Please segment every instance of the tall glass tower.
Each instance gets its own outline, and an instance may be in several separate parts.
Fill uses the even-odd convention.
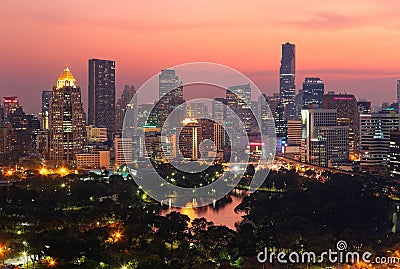
[[[282,54],[280,70],[280,95],[281,101],[285,108],[286,118],[291,119],[295,117],[294,99],[295,95],[295,78],[296,74],[295,65],[295,45],[288,42],[282,45]]]
[[[115,61],[96,59],[89,59],[88,90],[88,124],[98,127],[106,127],[110,139],[115,129]]]

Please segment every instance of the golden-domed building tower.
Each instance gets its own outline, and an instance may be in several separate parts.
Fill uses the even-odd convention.
[[[81,94],[80,87],[77,85],[76,80],[67,66],[58,79],[55,87],[53,87],[52,96],[50,106],[50,155],[49,153],[51,163],[57,166],[67,166],[72,167],[74,166],[75,154],[82,152],[85,144],[85,124],[83,107],[81,99]]]

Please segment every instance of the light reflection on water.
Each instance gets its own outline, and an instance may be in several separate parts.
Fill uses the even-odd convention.
[[[235,224],[239,224],[243,220],[242,215],[244,214],[237,214],[234,210],[237,205],[239,205],[242,200],[248,193],[247,191],[237,190],[233,190],[227,197],[221,200],[217,203],[215,209],[212,205],[195,208],[191,208],[189,203],[188,207],[182,208],[172,208],[166,209],[162,211],[161,215],[165,216],[172,211],[177,211],[183,214],[188,215],[191,220],[203,217],[212,222],[216,225],[224,225],[231,229],[236,230]]]

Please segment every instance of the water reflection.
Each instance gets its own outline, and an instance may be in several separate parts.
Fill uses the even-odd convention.
[[[216,225],[224,225],[231,229],[236,230],[236,225],[240,224],[243,219],[241,213],[237,214],[234,210],[237,205],[239,205],[242,200],[248,193],[247,191],[239,190],[234,189],[231,193],[215,203],[214,205],[205,206],[201,207],[193,208],[189,202],[186,208],[167,208],[160,213],[164,216],[173,211],[181,212],[179,213],[183,214],[188,215],[191,220],[203,217],[212,222]]]

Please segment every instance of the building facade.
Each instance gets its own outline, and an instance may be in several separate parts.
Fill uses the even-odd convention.
[[[320,78],[314,77],[306,77],[303,83],[302,96],[303,105],[303,109],[307,109],[310,105],[314,104],[321,108],[322,98],[324,94],[324,83]]]
[[[281,101],[285,109],[286,119],[293,119],[295,116],[294,102],[295,92],[296,64],[295,66],[295,45],[288,42],[282,45],[282,53],[280,71],[280,95]]]
[[[399,130],[399,115],[394,113],[394,111],[381,111],[377,113],[365,114],[360,114],[360,153],[361,157],[360,166],[360,171],[376,175],[384,175],[388,172],[390,137],[390,133]]]
[[[81,93],[80,89],[77,85],[74,77],[68,67],[66,67],[58,79],[55,87],[53,88],[52,97],[50,108],[50,150],[49,157],[52,163],[57,166],[61,165],[74,166],[75,154],[82,153],[85,143],[85,128],[84,113],[81,98]]]
[[[115,130],[115,61],[109,60],[91,59],[89,60],[88,69],[89,72],[88,77],[88,124],[100,127],[107,127],[109,140],[111,138],[113,133]]]

